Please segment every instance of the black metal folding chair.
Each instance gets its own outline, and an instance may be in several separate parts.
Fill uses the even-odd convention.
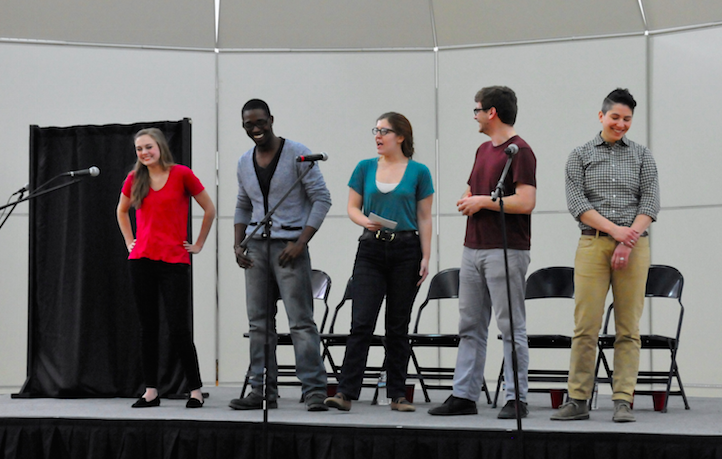
[[[451,383],[444,384],[443,381],[453,381],[454,366],[422,366],[415,351],[418,348],[458,348],[460,341],[459,333],[419,333],[419,327],[422,314],[430,301],[435,300],[453,299],[458,298],[459,286],[459,268],[452,268],[438,272],[431,280],[427,296],[423,303],[419,306],[413,331],[409,336],[411,347],[411,357],[416,373],[415,377],[419,380],[426,402],[431,402],[427,390],[449,390],[454,388]],[[482,389],[486,396],[488,405],[492,402],[485,380]],[[454,302],[446,302],[438,301],[439,307],[457,304]],[[429,384],[428,380],[438,380],[439,384]]]
[[[666,414],[669,395],[677,395],[683,398],[685,409],[690,409],[680,376],[677,361],[678,348],[684,313],[684,307],[681,301],[684,279],[681,273],[674,267],[662,265],[650,265],[645,296],[649,298],[666,298],[675,300],[679,310],[676,323],[676,330],[674,336],[669,336],[653,334],[641,335],[641,348],[651,350],[667,350],[670,354],[670,362],[669,369],[664,371],[639,371],[638,375],[637,384],[664,384],[666,389],[663,409],[660,411]],[[595,386],[600,382],[607,382],[612,386],[613,371],[606,358],[604,350],[614,349],[615,335],[609,334],[608,329],[610,318],[613,313],[614,307],[613,302],[608,308],[598,344],[599,350],[595,372],[596,377]],[[635,395],[652,395],[655,391],[647,390],[635,390]],[[650,308],[657,310],[662,308],[662,303],[670,303],[651,301]],[[606,377],[598,377],[600,363],[605,369]],[[671,390],[672,381],[676,379],[679,390]]]
[[[574,299],[574,269],[570,267],[549,267],[537,270],[527,278],[525,296],[525,300],[540,299]],[[530,349],[570,349],[572,337],[568,335],[558,334],[528,334],[527,337]],[[529,368],[528,373],[529,382],[558,383],[566,383],[568,379],[568,370],[542,369],[535,369]],[[493,406],[496,407],[502,384],[504,380],[504,361],[502,361]],[[529,392],[550,392],[552,388],[529,387]],[[527,302],[525,306],[536,305],[541,306],[542,304],[549,306],[549,302]],[[568,302],[573,313],[574,302]],[[498,339],[502,339],[502,335],[498,335]],[[530,327],[527,322],[527,331]]]

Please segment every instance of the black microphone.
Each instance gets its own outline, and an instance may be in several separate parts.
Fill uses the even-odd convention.
[[[322,161],[326,161],[328,158],[328,154],[324,152],[323,152],[319,154],[314,154],[303,156],[298,156],[296,160],[298,162]]]
[[[510,157],[512,157],[518,153],[519,149],[519,147],[515,144],[511,144],[503,151]]]
[[[99,175],[100,175],[100,169],[95,166],[89,167],[91,168],[75,171],[71,171],[67,172],[63,175],[71,176],[72,177],[89,175],[95,177]]]

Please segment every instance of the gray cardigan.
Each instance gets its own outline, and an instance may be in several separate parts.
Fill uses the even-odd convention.
[[[297,239],[306,225],[318,229],[329,210],[331,205],[331,198],[318,165],[315,165],[299,184],[295,186],[286,199],[275,212],[272,218],[271,239]],[[255,171],[253,163],[254,147],[240,157],[237,168],[238,192],[234,224],[247,224],[246,234],[250,234],[265,215],[262,192]],[[273,208],[296,180],[311,163],[296,162],[296,157],[311,154],[310,150],[302,144],[286,139],[274,174],[271,180],[268,202],[269,210]],[[253,238],[260,238],[263,231],[259,230]]]

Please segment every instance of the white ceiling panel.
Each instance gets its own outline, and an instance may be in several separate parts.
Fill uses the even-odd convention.
[[[40,40],[81,43],[203,48],[213,49],[215,45],[215,15],[214,0],[2,0],[0,11],[0,38]]]
[[[219,34],[219,47],[235,49],[257,48],[264,49],[321,49],[433,47],[433,32],[429,1],[409,0],[384,1],[380,0],[294,0],[271,3],[245,0],[221,0]]]
[[[492,0],[433,0],[433,6],[439,46],[461,46],[471,44],[489,44],[510,42],[635,33],[644,32],[642,16],[636,0],[556,0],[552,2],[536,0],[508,0],[504,1]]]
[[[718,0],[696,0],[687,2],[676,0],[645,0],[643,3],[650,31],[659,30],[722,22],[722,1]]]

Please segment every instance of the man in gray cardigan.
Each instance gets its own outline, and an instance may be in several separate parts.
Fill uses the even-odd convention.
[[[267,104],[260,99],[252,99],[245,104],[242,110],[243,128],[256,145],[239,159],[237,168],[238,194],[234,222],[236,259],[239,266],[245,270],[247,310],[250,328],[251,392],[246,397],[232,400],[229,406],[234,409],[244,410],[261,409],[263,405],[264,344],[266,337],[267,312],[271,314],[269,337],[271,345],[267,367],[268,408],[277,408],[277,383],[278,371],[276,357],[275,303],[279,293],[287,312],[296,361],[296,373],[301,382],[306,406],[309,411],[327,411],[323,402],[326,396],[326,370],[321,357],[319,333],[313,318],[313,296],[311,284],[311,265],[307,244],[317,231],[331,206],[330,194],[318,167],[313,167],[276,210],[269,225],[265,225],[249,240],[246,252],[240,244],[260,223],[267,212],[274,207],[297,179],[311,163],[297,162],[297,157],[310,155],[310,150],[302,144],[276,136],[273,131],[273,117]],[[268,278],[274,283],[269,288]]]

